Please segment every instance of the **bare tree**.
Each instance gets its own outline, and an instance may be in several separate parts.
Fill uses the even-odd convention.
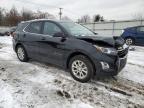
[[[104,21],[104,20],[103,16],[102,16],[98,14],[96,14],[95,16],[94,14],[93,21],[93,22],[97,22],[102,21],[100,22]]]
[[[100,20],[101,22],[105,21],[103,16],[101,16]]]
[[[47,13],[41,12],[39,9],[36,14],[35,12],[36,16],[37,19],[42,19],[47,18]]]
[[[47,12],[43,12],[39,10],[35,13],[35,18],[40,19],[55,19],[55,17],[51,14],[50,14]]]
[[[0,25],[2,25],[4,16],[4,9],[2,8],[0,8]]]
[[[62,20],[66,20],[71,21],[71,20],[68,16],[64,16],[63,18],[62,16]]]
[[[0,25],[11,26],[15,26],[21,21],[25,21],[35,19],[45,19],[43,18],[51,19],[55,19],[54,15],[50,14],[47,12],[38,11],[34,13],[34,12],[27,9],[22,8],[24,9],[19,13],[15,7],[13,6],[10,10],[4,13],[1,7],[0,10]]]
[[[82,19],[78,19],[78,23],[89,23],[90,21],[90,16],[89,15],[85,15],[80,18]]]
[[[13,6],[10,11],[6,13],[6,17],[7,25],[12,26],[13,26],[17,25],[20,20],[20,17],[18,12],[16,8]]]
[[[29,10],[23,8],[23,9],[21,13],[21,20],[24,21],[30,20],[33,19],[33,12]]]
[[[100,21],[101,17],[98,13],[97,15],[94,15],[93,20],[93,22],[97,22]]]

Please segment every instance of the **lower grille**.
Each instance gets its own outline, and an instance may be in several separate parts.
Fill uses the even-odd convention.
[[[121,59],[120,62],[119,67],[119,71],[120,71],[124,68],[126,64],[127,58],[123,59]]]
[[[125,50],[118,51],[118,56],[121,58],[127,55],[128,51],[128,47],[127,49],[123,49]]]
[[[121,58],[122,58],[127,55],[129,48],[125,43],[123,46],[116,47],[118,52],[118,56]]]

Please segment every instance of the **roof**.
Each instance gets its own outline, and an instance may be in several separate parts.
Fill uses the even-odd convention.
[[[33,19],[35,20],[23,21],[21,23],[31,22],[40,21],[48,21],[61,22],[71,22],[73,21],[63,20],[59,20],[47,19]]]
[[[140,27],[144,27],[144,25],[140,25],[138,26],[134,26],[128,27],[125,29],[129,28],[133,28]]]

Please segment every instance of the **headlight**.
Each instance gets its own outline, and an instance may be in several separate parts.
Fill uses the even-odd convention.
[[[117,53],[117,50],[113,48],[108,48],[102,47],[95,45],[93,46],[96,47],[97,50],[103,53],[114,55],[118,54]]]

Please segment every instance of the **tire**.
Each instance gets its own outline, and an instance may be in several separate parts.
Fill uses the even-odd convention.
[[[69,66],[70,72],[73,78],[78,81],[84,83],[90,81],[93,75],[94,75],[93,72],[94,74],[94,69],[92,64],[89,59],[85,56],[81,55],[76,55],[78,56],[74,56],[74,57],[70,59]]]
[[[17,56],[19,60],[23,62],[27,62],[29,60],[27,55],[26,51],[22,45],[18,45],[16,49]]]
[[[125,39],[125,43],[128,45],[133,45],[134,43],[134,39],[133,39],[129,37]]]

